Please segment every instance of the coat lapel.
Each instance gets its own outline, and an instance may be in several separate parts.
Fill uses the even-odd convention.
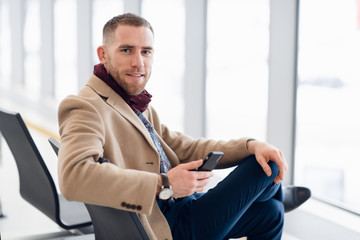
[[[107,99],[106,102],[116,111],[132,124],[144,137],[156,152],[157,152],[156,148],[147,129],[139,118],[126,102],[124,101],[122,97],[113,90],[104,82],[100,79],[94,75],[92,75],[89,80],[87,84],[90,87],[101,96]]]

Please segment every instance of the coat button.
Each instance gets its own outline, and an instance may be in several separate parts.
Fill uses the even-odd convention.
[[[124,202],[122,202],[121,205],[122,207],[126,207],[126,203]]]
[[[139,204],[136,208],[136,209],[140,211],[142,208]]]

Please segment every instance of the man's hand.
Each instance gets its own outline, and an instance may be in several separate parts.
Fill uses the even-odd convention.
[[[201,166],[204,160],[198,160],[189,163],[181,164],[175,167],[168,171],[167,175],[169,179],[170,184],[174,193],[173,197],[177,198],[189,196],[195,192],[202,192],[205,186],[209,183],[210,177],[212,177],[214,173],[207,171],[189,171],[196,168]]]
[[[287,164],[284,155],[280,150],[269,144],[254,140],[256,141],[249,141],[247,144],[248,149],[250,153],[255,154],[255,156],[258,162],[262,167],[265,173],[269,176],[271,175],[271,169],[269,165],[268,164],[269,161],[272,161],[276,163],[279,168],[279,175],[273,180],[276,184],[283,180],[284,178],[285,173],[287,169]]]

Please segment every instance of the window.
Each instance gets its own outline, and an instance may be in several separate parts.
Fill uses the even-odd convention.
[[[0,86],[3,87],[8,86],[10,85],[10,81],[11,59],[11,45],[10,20],[9,5],[8,3],[4,1],[0,1]]]
[[[360,145],[360,94],[360,15],[360,1],[348,1],[336,0],[332,1],[322,0],[311,1],[305,0],[300,2],[299,45],[299,61],[298,66],[299,82],[297,96],[297,114],[296,151],[295,155],[296,165],[295,180],[296,184],[306,185],[312,189],[313,196],[352,211],[360,213],[360,184],[358,170],[360,166],[360,162],[358,150]]]
[[[24,43],[25,57],[24,61],[25,75],[24,73],[25,81],[25,88],[27,93],[27,97],[32,98],[37,98],[40,96],[41,84],[41,74],[40,69],[41,65],[40,52],[41,43],[40,34],[40,4],[39,0],[27,0],[26,3],[27,4],[25,17],[24,34]]]
[[[93,12],[92,19],[92,35],[93,50],[92,52],[94,65],[99,63],[97,52],[97,47],[102,45],[102,30],[104,25],[108,21],[113,17],[119,15],[123,12],[123,1],[119,0],[93,0],[93,4],[92,11]]]
[[[55,90],[56,99],[61,99],[70,94],[75,94],[77,91],[77,49],[76,24],[77,20],[76,15],[76,0],[56,0],[54,8],[54,15],[55,53]]]
[[[147,90],[153,95],[152,101],[152,105],[156,107],[162,122],[169,126],[172,130],[183,131],[184,127],[183,119],[184,111],[184,98],[183,87],[184,68],[185,64],[184,61],[185,57],[184,53],[185,43],[185,9],[184,2],[180,0],[175,0],[171,1],[165,0],[144,0],[142,5],[143,13],[143,17],[148,20],[154,29],[155,34],[154,49],[154,61],[152,75],[147,86]],[[158,11],[162,9],[165,11]]]
[[[224,0],[208,0],[208,34],[206,98],[207,112],[207,137],[222,139],[249,136],[259,139],[265,140],[266,131],[268,86],[268,68],[269,40],[269,0],[250,1]]]

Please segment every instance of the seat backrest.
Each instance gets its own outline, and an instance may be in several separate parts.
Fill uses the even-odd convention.
[[[23,198],[46,215],[56,222],[60,222],[59,215],[59,200],[55,184],[50,173],[47,168],[45,163],[36,146],[20,114],[7,111],[0,109],[0,130],[10,149],[13,155],[17,165],[19,175],[20,189],[20,193]]]
[[[110,239],[125,240],[129,239],[136,240],[151,240],[146,232],[138,215],[134,212],[126,211],[113,208],[96,205],[89,204],[85,204],[90,214],[92,221],[94,229],[96,240],[105,240]]]
[[[137,213],[103,206],[89,204],[85,204],[89,212],[93,225],[96,240],[106,240],[110,239],[125,240],[129,239],[136,240],[150,240],[150,239]],[[49,140],[49,142],[57,155],[60,147],[60,143],[55,139],[51,137]]]

